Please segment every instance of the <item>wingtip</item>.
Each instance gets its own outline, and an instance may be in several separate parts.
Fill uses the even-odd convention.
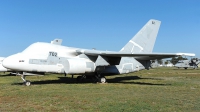
[[[193,53],[177,53],[177,55],[184,56],[195,56],[195,54]]]

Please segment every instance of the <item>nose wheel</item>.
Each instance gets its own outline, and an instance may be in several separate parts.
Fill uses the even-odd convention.
[[[24,82],[24,85],[29,86],[31,85],[31,82],[27,80],[28,81]]]
[[[30,86],[31,84],[31,82],[30,81],[25,79],[25,75],[21,75],[21,79],[25,82],[22,83],[27,86]]]

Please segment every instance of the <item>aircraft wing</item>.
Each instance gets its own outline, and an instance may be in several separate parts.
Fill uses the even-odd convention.
[[[195,54],[191,53],[132,53],[134,54],[119,52],[107,51],[91,50],[77,50],[78,55],[79,54],[83,54],[91,56],[97,56],[101,55],[99,56],[112,57],[133,57],[138,60],[150,60],[159,59],[168,58],[180,56],[195,56]]]

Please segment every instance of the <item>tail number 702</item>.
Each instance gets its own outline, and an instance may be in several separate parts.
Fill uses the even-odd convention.
[[[49,52],[49,56],[52,56],[57,57],[57,52]]]

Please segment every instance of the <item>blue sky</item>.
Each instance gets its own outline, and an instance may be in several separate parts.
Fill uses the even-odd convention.
[[[200,59],[200,1],[198,0],[145,0],[0,0],[0,55],[5,57],[22,51],[31,44],[38,41],[45,42],[49,42],[55,38],[59,38],[63,39],[63,45],[73,47],[86,48],[90,49],[95,48],[99,50],[107,50],[118,51],[136,34],[149,19],[157,19],[162,21],[158,36],[154,48],[153,52],[160,52],[171,53],[184,52],[195,53]]]

